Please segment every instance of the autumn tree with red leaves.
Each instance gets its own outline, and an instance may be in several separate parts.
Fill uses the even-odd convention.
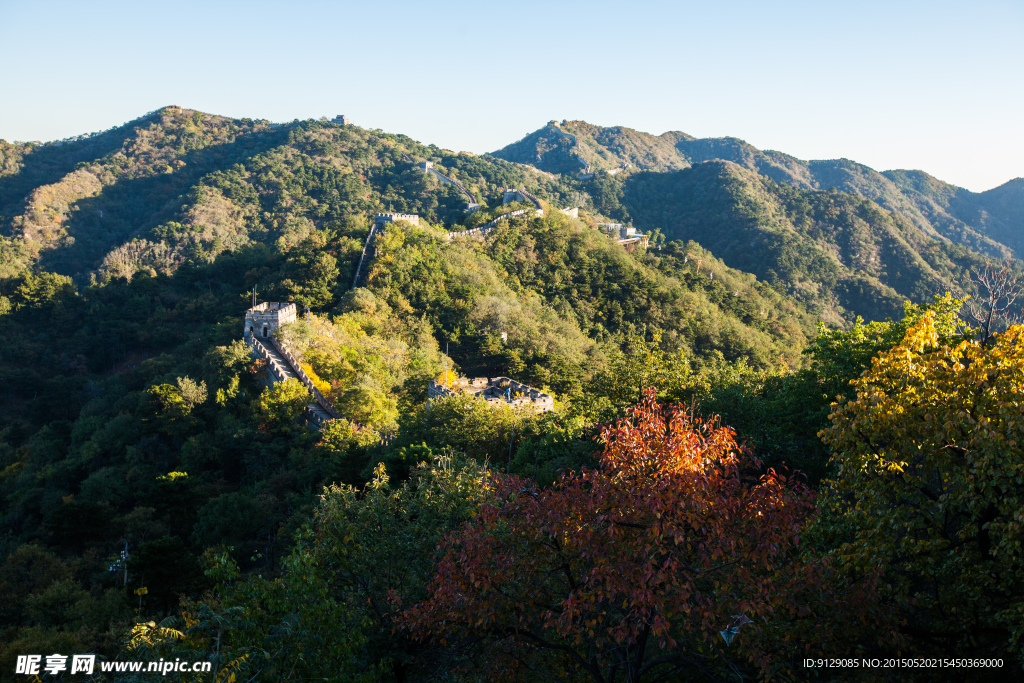
[[[813,509],[813,494],[802,485],[771,471],[760,473],[754,456],[736,443],[733,430],[712,420],[702,420],[680,407],[659,405],[652,390],[626,417],[603,428],[598,469],[563,475],[551,488],[539,489],[531,482],[514,476],[494,475],[495,504],[485,505],[476,519],[442,543],[443,555],[426,601],[405,611],[402,624],[418,637],[446,640],[476,636],[495,646],[497,675],[505,679],[539,666],[560,680],[636,681],[690,674],[735,678],[738,666],[768,669],[770,645],[764,644],[768,620],[774,613],[798,614],[786,595],[795,572],[805,588],[815,572],[782,570],[796,558],[799,526]]]

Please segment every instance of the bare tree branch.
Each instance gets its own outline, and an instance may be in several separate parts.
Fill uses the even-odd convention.
[[[988,344],[994,336],[1012,325],[1019,324],[1024,320],[1024,274],[1011,266],[1008,261],[998,265],[986,265],[981,268],[965,271],[959,287],[953,294],[959,297],[969,296],[965,302],[963,314],[978,323],[982,344]]]

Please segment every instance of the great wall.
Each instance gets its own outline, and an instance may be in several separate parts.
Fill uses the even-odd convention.
[[[313,400],[304,410],[309,424],[319,429],[331,420],[344,419],[327,398],[320,392],[299,361],[276,336],[275,332],[284,325],[297,320],[297,304],[278,302],[262,302],[245,311],[243,337],[256,358],[266,361],[269,381],[273,384],[293,379],[300,380]],[[554,402],[550,395],[506,377],[469,379],[458,378],[445,385],[430,379],[427,389],[428,400],[462,394],[468,394],[485,400],[489,404],[506,403],[514,407],[527,407],[539,413],[554,410]],[[360,429],[360,425],[352,421],[353,428]]]
[[[364,271],[369,269],[369,263],[375,254],[374,245],[377,237],[388,222],[404,221],[412,225],[419,225],[419,216],[413,214],[391,213],[377,213],[366,240],[356,269],[351,289],[355,289],[359,284]]]
[[[326,397],[317,388],[294,355],[278,340],[273,333],[283,325],[297,320],[297,309],[295,303],[261,302],[246,311],[243,336],[255,357],[266,361],[270,380],[273,383],[297,378],[306,388],[313,401],[305,407],[309,423],[320,429],[328,421],[343,418]],[[450,383],[450,387],[432,380],[428,384],[428,400],[466,394],[485,399],[488,403],[506,403],[515,407],[528,407],[537,412],[546,412],[554,409],[552,396],[506,377],[472,379],[460,378]],[[543,216],[545,208],[537,197],[524,189],[507,188],[503,191],[503,206],[514,202],[525,202],[533,207],[514,209],[499,216],[485,224],[465,231],[447,231],[447,238],[450,241],[458,237],[482,237],[499,223],[515,217],[533,213],[535,216]],[[367,237],[352,281],[352,290],[359,286],[375,255],[375,241],[387,224],[400,221],[416,226],[419,225],[419,215],[402,213],[377,213]],[[460,181],[435,169],[431,161],[423,161],[418,164],[423,172],[435,176],[440,182],[454,186],[467,200],[466,213],[478,210],[481,206],[477,199]],[[618,241],[634,243],[646,237],[629,228],[628,239]],[[622,238],[627,238],[627,230],[618,224],[601,224],[607,233],[609,227],[621,228]],[[578,217],[578,208],[562,209],[561,212],[572,217]],[[417,162],[409,155],[403,152],[403,158],[408,164]],[[334,121],[346,126],[345,117],[339,116]]]
[[[306,412],[310,422],[318,427],[330,420],[342,418],[340,414],[316,387],[299,362],[287,348],[275,338],[274,333],[281,325],[295,321],[297,317],[297,309],[294,303],[263,302],[246,310],[243,336],[246,342],[252,349],[255,356],[266,361],[271,382],[283,382],[289,379],[297,379],[305,386],[313,398],[313,403],[306,406]]]
[[[461,182],[454,178],[446,175],[433,168],[433,163],[429,161],[421,161],[418,166],[426,173],[432,175],[439,179],[444,184],[449,184],[455,187],[467,200],[467,206],[465,210],[468,213],[473,212],[479,209],[481,205],[476,198]]]
[[[548,122],[547,127],[558,136],[568,138],[571,142],[571,152],[575,157],[582,167],[579,173],[580,179],[592,177],[591,170],[591,165],[585,159],[580,151],[580,145],[575,135],[566,132],[561,129],[557,121],[552,120]],[[538,156],[538,163],[541,159],[540,154]]]
[[[483,237],[500,222],[532,212],[535,216],[543,216],[544,210],[542,203],[535,195],[523,189],[507,188],[503,192],[503,206],[513,202],[522,202],[532,204],[532,209],[515,209],[496,217],[487,223],[467,230],[447,232],[447,239]],[[413,225],[419,225],[419,216],[413,214],[391,213],[377,213],[366,240],[353,278],[352,289],[358,287],[374,256],[374,242],[386,223],[400,221],[404,221]],[[435,175],[441,182],[455,186],[467,200],[467,212],[477,211],[481,206],[477,199],[461,182],[436,170],[431,161],[420,161],[417,166],[425,173]],[[632,227],[624,228],[619,224],[598,224],[599,227],[615,225],[621,228],[621,235],[613,238],[628,251],[633,251],[639,246],[648,246],[648,236],[637,232]],[[578,218],[578,207],[558,210],[571,217]],[[401,156],[407,163],[416,164],[416,160],[404,151]],[[604,229],[605,232],[611,235],[611,231]]]
[[[351,289],[355,289],[359,285],[360,277],[367,259],[367,255],[373,247],[376,237],[376,231],[377,223],[375,222],[371,227],[370,231],[367,237],[356,269]]]
[[[532,212],[537,216],[542,216],[544,211],[540,200],[527,191],[518,189],[504,189],[503,206],[515,201],[522,201],[531,203],[534,209],[516,209],[501,215],[481,226],[463,231],[448,231],[448,241],[458,237],[482,237],[500,222],[518,216]]]
[[[462,231],[448,232],[448,237],[449,241],[457,237],[482,237],[500,222],[518,216],[528,213],[531,210],[523,209],[518,209],[504,214],[481,226],[467,230]]]
[[[536,196],[523,189],[506,188],[503,195],[503,206],[515,201],[527,202],[533,205],[533,209],[516,209],[503,214],[483,225],[468,230],[447,232],[447,240],[451,240],[460,237],[482,237],[500,222],[532,212],[537,216],[542,216],[544,212],[543,206]],[[353,279],[351,289],[359,286],[368,271],[370,263],[375,255],[374,246],[376,239],[387,223],[403,221],[413,225],[419,225],[419,216],[414,214],[390,213],[377,213],[365,242]],[[438,171],[430,161],[422,161],[417,164],[423,172],[437,177],[441,182],[456,187],[467,200],[466,213],[478,210],[481,206],[477,199],[461,182]],[[416,160],[404,151],[401,156],[407,163],[416,164]],[[568,210],[562,210],[569,215],[574,215]]]

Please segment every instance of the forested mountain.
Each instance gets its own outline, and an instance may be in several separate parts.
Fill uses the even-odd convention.
[[[919,302],[961,280],[963,270],[980,262],[979,255],[1002,257],[1015,253],[1021,232],[1021,180],[977,195],[913,171],[882,174],[849,161],[805,162],[774,152],[762,152],[737,139],[699,140],[678,132],[652,136],[625,128],[602,128],[581,122],[553,123],[491,156],[479,157],[422,146],[403,136],[326,123],[273,125],[167,108],[130,124],[87,138],[46,145],[0,145],[0,265],[8,277],[31,265],[73,277],[80,283],[138,271],[169,272],[192,257],[209,258],[251,243],[295,243],[313,229],[345,223],[350,240],[338,242],[341,269],[349,267],[368,214],[387,209],[421,215],[433,222],[470,227],[495,214],[504,187],[522,187],[559,207],[577,204],[597,217],[635,222],[640,230],[660,232],[664,240],[695,241],[732,267],[752,274],[810,306],[815,314],[834,324],[846,324],[859,314],[874,320],[898,314],[904,298]],[[417,160],[429,160],[459,180],[484,203],[482,212],[467,217],[459,191],[416,169]],[[521,162],[535,163],[544,173],[523,166]]]
[[[884,174],[847,160],[805,162],[777,152],[763,151],[735,138],[699,139],[675,131],[656,136],[621,127],[604,128],[572,120],[548,126],[493,154],[498,157],[577,177],[586,198],[602,213],[663,234],[666,239],[695,240],[732,267],[755,274],[809,305],[823,319],[838,324],[858,314],[873,320],[898,315],[903,300],[923,301],[929,295],[962,285],[964,271],[990,258],[1007,258],[1020,249],[1024,211],[1020,179],[980,195],[943,183],[919,171],[891,171]]]
[[[921,171],[887,171],[882,174],[890,179],[927,219],[942,231],[941,226],[949,225],[955,230],[967,225],[992,240],[1008,247],[1017,259],[1024,253],[1024,221],[1021,217],[1021,207],[1024,203],[1024,179],[1017,178],[985,192],[975,193],[943,182]],[[995,252],[980,243],[976,248],[987,253],[1006,254],[1002,250]],[[959,241],[973,247],[967,232]]]
[[[546,197],[557,191],[550,179],[503,162],[482,162],[476,157],[424,147],[407,138],[318,122],[272,126],[263,121],[233,120],[172,107],[95,137],[58,145],[0,145],[0,210],[6,234],[3,246],[7,269],[35,264],[54,272],[75,276],[129,275],[142,267],[156,271],[172,269],[194,254],[211,256],[255,242],[272,243],[279,239],[292,240],[330,222],[383,210],[417,213],[432,221],[457,222],[466,204],[456,190],[414,170],[414,163],[403,158],[403,152],[437,163],[491,203],[504,186],[522,186]]]
[[[668,239],[693,239],[734,267],[752,273],[804,302],[826,320],[836,324],[857,314],[876,320],[898,316],[904,300],[923,301],[959,280],[963,271],[984,261],[983,257],[958,244],[930,238],[899,213],[887,211],[875,203],[852,193],[807,191],[776,182],[730,162],[711,161],[677,173],[633,173],[623,182],[622,208],[636,223],[661,230]]]
[[[888,171],[881,173],[848,159],[804,161],[778,151],[760,150],[737,138],[699,139],[676,130],[657,136],[623,127],[600,127],[581,121],[555,122],[492,154],[497,157],[556,173],[585,174],[601,171],[626,174],[637,171],[670,171],[686,169],[710,161],[729,161],[783,184],[806,190],[836,190],[864,197],[905,218],[930,237],[960,243],[982,253],[999,258],[1022,254],[1022,196],[1024,180],[1018,178],[987,192],[975,193],[942,182],[920,171]]]
[[[934,656],[936,647],[963,657],[1018,658],[1024,577],[1020,573],[1020,420],[1020,332],[1003,321],[982,336],[958,317],[962,302],[944,294],[951,283],[1017,249],[1022,216],[1020,180],[976,196],[917,172],[875,172],[851,162],[804,162],[732,139],[707,141],[571,122],[549,126],[494,155],[459,154],[394,134],[321,120],[274,124],[169,107],[100,134],[48,144],[0,145],[0,670],[25,653],[97,652],[101,660],[211,661],[217,680],[619,680],[707,680],[774,675],[800,680],[808,648],[838,656]],[[301,315],[277,334],[339,417],[316,429],[303,418],[310,394],[297,380],[275,382],[242,339],[242,315],[254,300],[296,302]],[[450,383],[453,375],[513,377],[552,395],[554,410],[540,414],[463,395],[427,400],[428,382]],[[652,239],[626,246],[597,228],[613,221],[632,224]],[[377,211],[418,215],[418,224],[397,220],[369,229]],[[540,202],[504,204],[506,187],[525,190]],[[893,415],[915,415],[910,432]],[[177,671],[168,680],[201,680]],[[884,454],[870,439],[885,434]]]

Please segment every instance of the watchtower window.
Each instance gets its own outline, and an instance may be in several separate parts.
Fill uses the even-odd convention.
[[[263,337],[266,338],[268,337],[268,326],[265,324],[264,323],[263,330]]]

